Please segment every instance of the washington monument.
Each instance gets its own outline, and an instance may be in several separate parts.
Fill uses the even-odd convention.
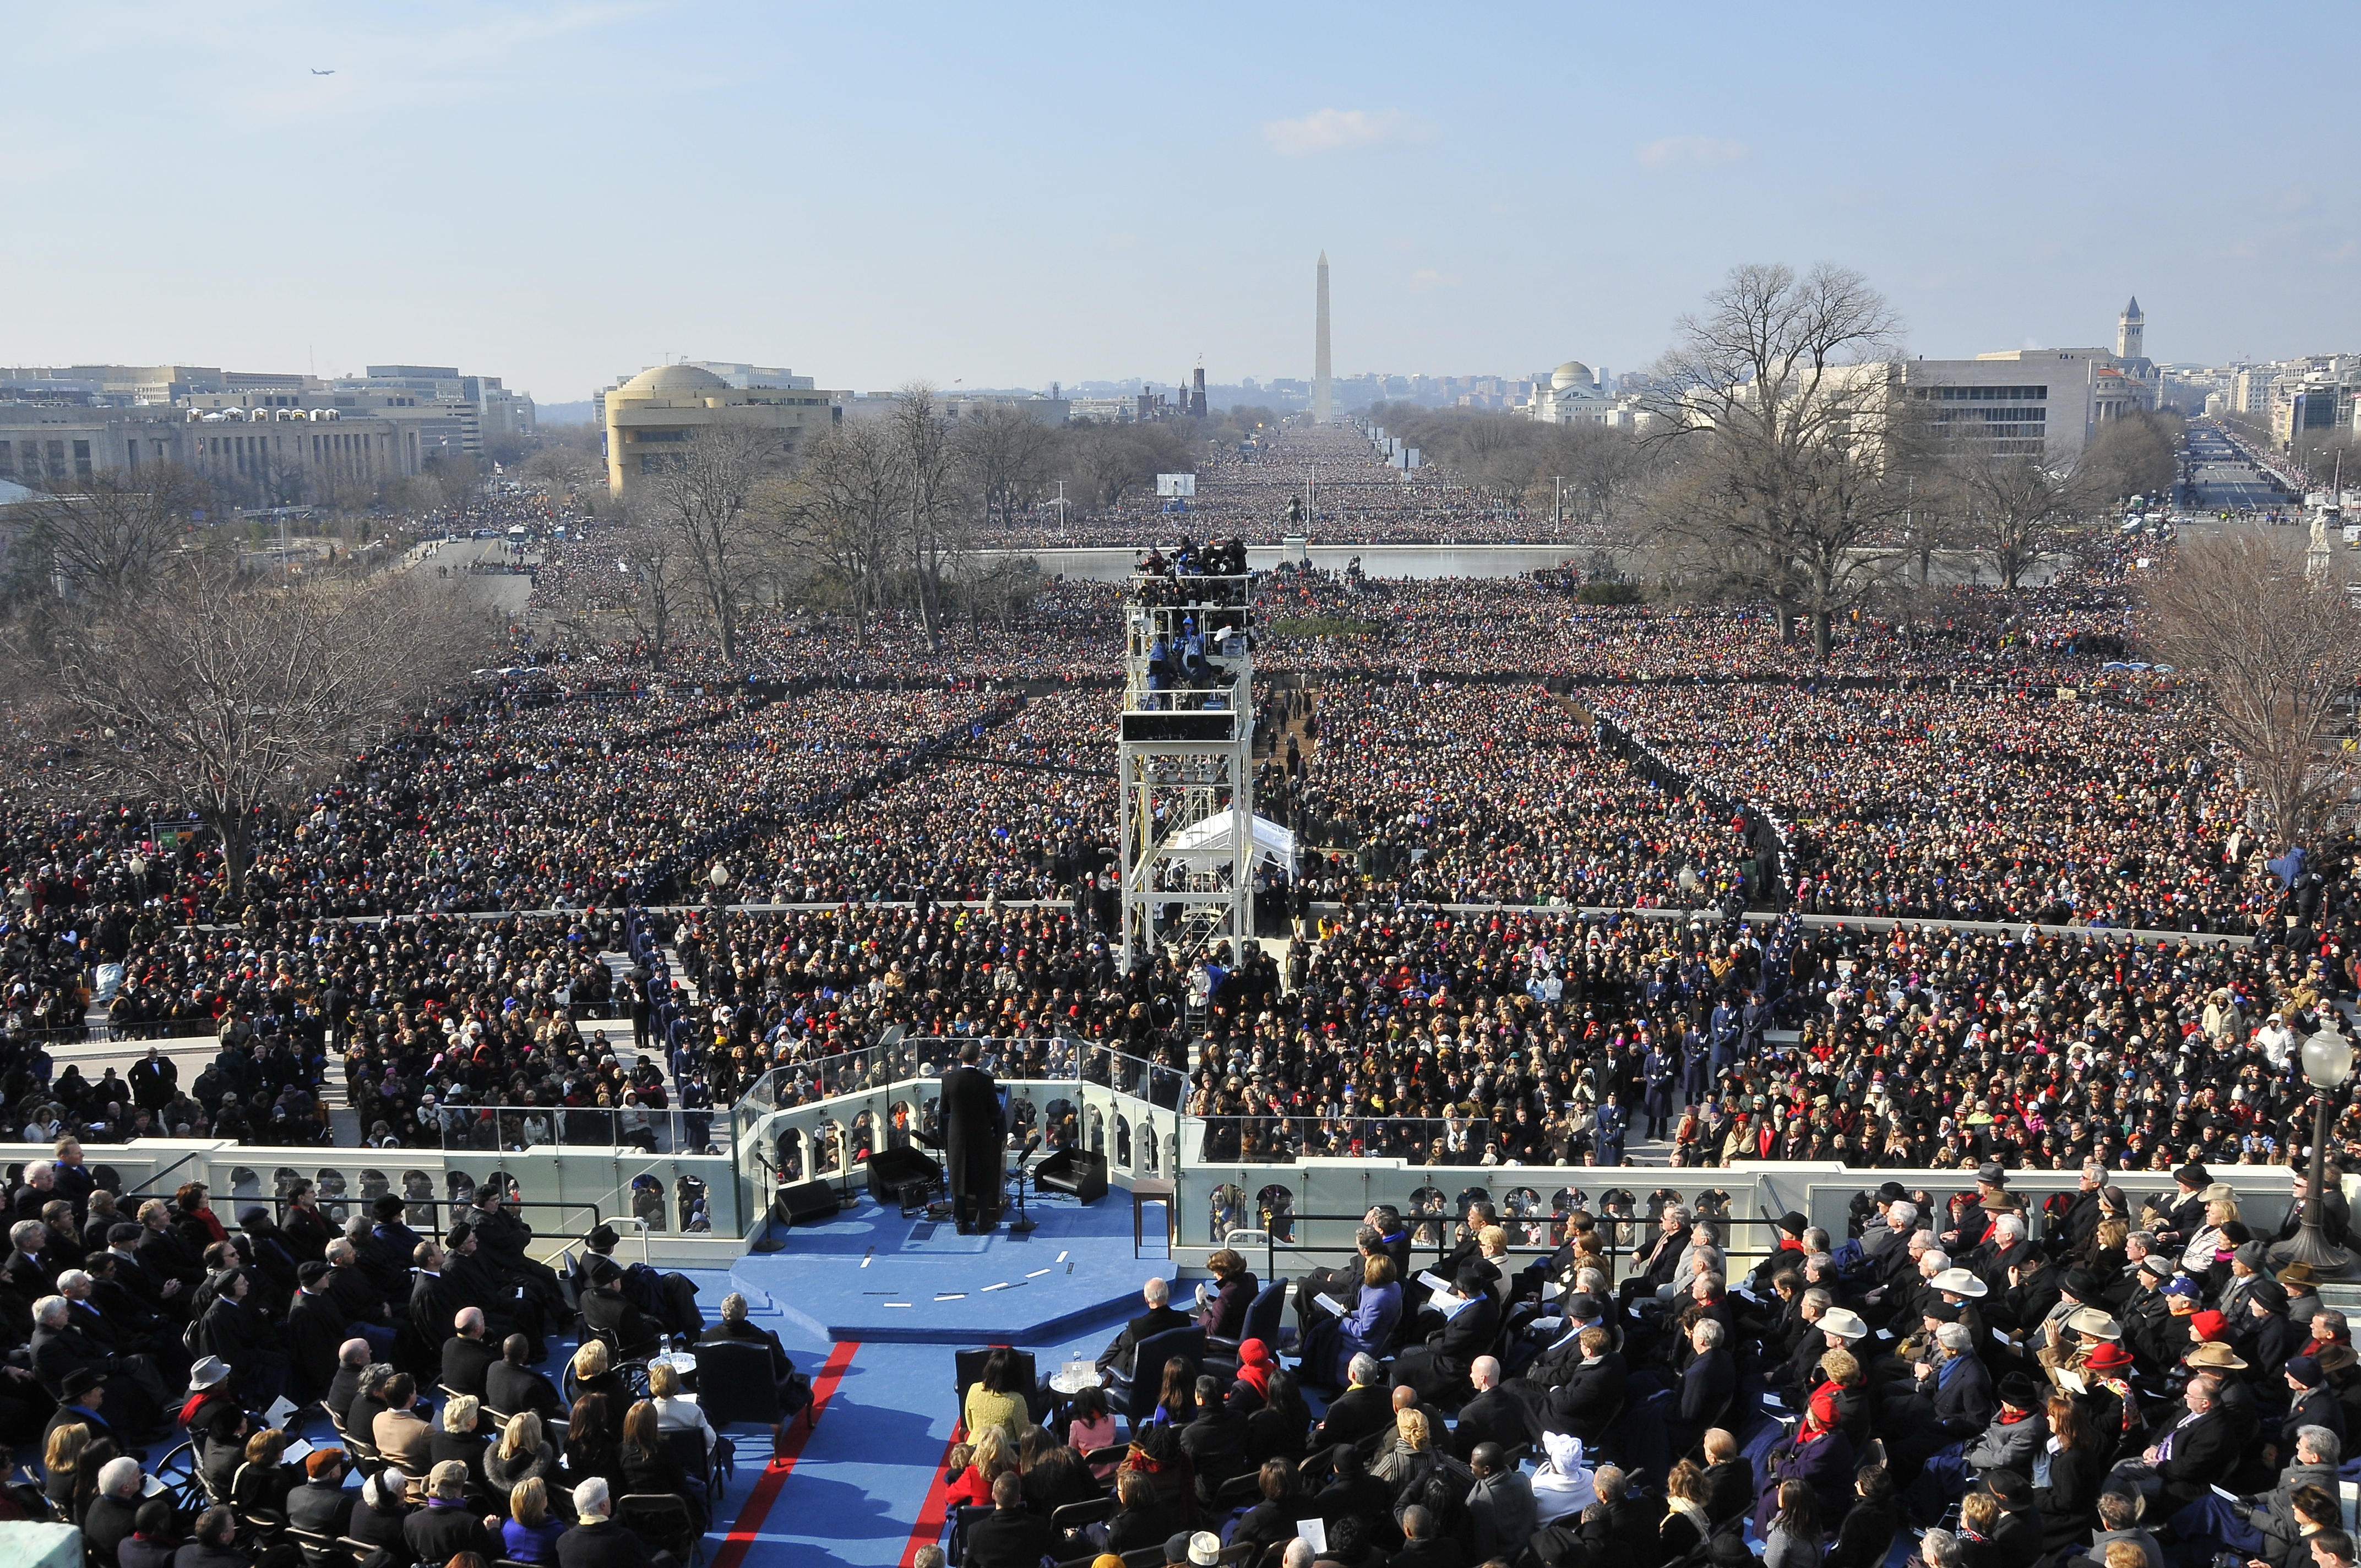
[[[1329,269],[1323,248],[1320,255],[1317,267],[1315,367],[1312,394],[1312,411],[1316,422],[1327,423],[1332,416],[1332,372],[1330,330]]]

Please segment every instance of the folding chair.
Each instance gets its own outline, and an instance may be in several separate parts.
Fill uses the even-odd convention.
[[[702,1561],[702,1539],[686,1499],[671,1494],[627,1494],[613,1502],[614,1523],[631,1530],[653,1549],[669,1551],[680,1560],[698,1568]]]

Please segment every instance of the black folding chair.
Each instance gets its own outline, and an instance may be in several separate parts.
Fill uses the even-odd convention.
[[[659,1449],[681,1465],[682,1473],[702,1487],[709,1506],[720,1491],[720,1476],[718,1460],[718,1443],[709,1453],[702,1431],[692,1429],[665,1431],[659,1433]]]
[[[686,1498],[669,1494],[627,1494],[613,1502],[613,1522],[631,1530],[653,1549],[667,1551],[694,1568],[701,1563],[702,1539]]]

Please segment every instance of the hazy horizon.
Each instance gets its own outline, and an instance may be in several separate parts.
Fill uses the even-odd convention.
[[[2361,347],[2361,212],[2338,139],[2253,102],[2270,73],[2341,55],[2361,34],[2351,8],[2085,7],[1992,27],[1973,15],[1828,5],[1807,15],[1512,12],[1466,20],[1403,7],[1201,10],[1180,26],[1162,14],[865,10],[621,4],[417,6],[379,13],[27,5],[14,10],[17,239],[0,264],[14,309],[0,363],[176,362],[335,374],[373,363],[450,363],[560,403],[667,357],[783,364],[829,388],[1034,386],[1206,372],[1218,384],[1310,376],[1314,257],[1330,255],[1338,374],[1522,375],[1570,357],[1623,371],[1655,358],[1677,317],[1738,262],[1833,260],[1861,269],[1905,316],[1911,352],[1948,357],[2026,345],[2107,345],[2126,296],[2140,298],[2153,358],[2202,363]]]

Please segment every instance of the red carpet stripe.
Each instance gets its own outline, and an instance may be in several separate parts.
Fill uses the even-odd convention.
[[[947,1442],[910,1537],[900,1559],[900,1568],[911,1568],[920,1549],[939,1541],[949,1511],[949,1490],[948,1469],[950,1450],[959,1440],[956,1424],[953,1435]]]
[[[771,1461],[740,1513],[714,1562],[713,1568],[738,1568],[759,1534],[760,1530],[860,1345],[856,1341],[836,1343],[814,1381],[809,1420],[789,1436],[782,1451]]]

